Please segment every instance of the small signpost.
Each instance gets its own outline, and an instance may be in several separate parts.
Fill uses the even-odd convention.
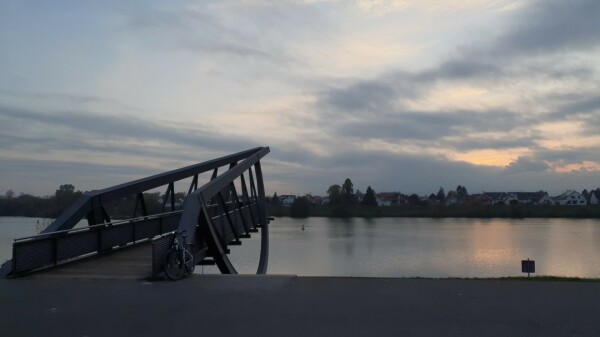
[[[522,265],[522,272],[524,273],[528,273],[528,277],[530,277],[530,273],[535,273],[535,261],[533,260],[529,260],[529,257],[527,260],[523,260],[521,261]]]

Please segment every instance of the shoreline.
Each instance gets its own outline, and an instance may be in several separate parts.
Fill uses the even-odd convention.
[[[386,207],[370,206],[354,206],[342,208],[333,206],[315,205],[309,206],[307,211],[299,216],[291,216],[290,207],[267,205],[268,216],[301,218],[316,217],[339,218],[385,218],[389,217],[408,218],[504,218],[512,219],[543,218],[588,219],[600,219],[600,206],[596,205],[576,206],[530,205],[496,206],[452,206],[448,207],[436,206],[390,206]]]

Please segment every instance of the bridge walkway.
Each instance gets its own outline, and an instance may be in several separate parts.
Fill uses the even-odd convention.
[[[119,249],[112,252],[79,260],[52,268],[43,270],[30,274],[27,278],[80,278],[103,279],[145,279],[152,276],[152,243],[149,241],[144,243],[130,246]]]

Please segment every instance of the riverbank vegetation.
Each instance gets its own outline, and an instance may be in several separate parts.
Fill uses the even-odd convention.
[[[34,196],[26,194],[17,195],[11,190],[7,191],[4,196],[0,197],[0,216],[20,216],[50,218],[56,218],[64,211],[83,195],[84,192],[76,190],[74,186],[70,184],[65,184],[59,186],[54,195],[42,197]],[[108,202],[104,205],[111,216],[116,219],[130,217],[135,205],[135,194],[112,202]],[[144,193],[144,201],[149,214],[159,213],[162,207],[159,191],[151,193]],[[185,196],[181,192],[175,194],[176,204],[178,208]]]

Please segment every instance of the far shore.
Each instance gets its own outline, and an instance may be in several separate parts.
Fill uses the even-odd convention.
[[[339,207],[320,205],[311,205],[306,213],[293,216],[290,211],[290,207],[267,205],[267,212],[269,216],[284,217],[337,217],[341,218],[348,217],[365,217],[369,218],[386,217],[431,218],[511,218],[515,219],[526,218],[567,218],[590,219],[600,219],[600,205],[573,206],[535,205],[489,206],[452,206],[448,207],[440,206],[392,206],[388,207],[366,206]]]

